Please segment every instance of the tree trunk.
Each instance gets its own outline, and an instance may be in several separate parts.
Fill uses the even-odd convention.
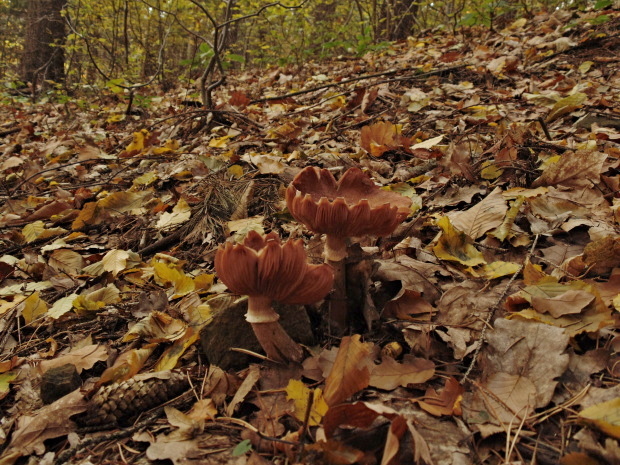
[[[34,89],[39,85],[43,85],[46,80],[62,83],[65,77],[64,70],[64,52],[62,47],[66,36],[65,22],[60,14],[67,0],[28,0],[26,11],[26,25],[24,43],[24,50],[21,62],[21,80],[32,83]]]
[[[381,37],[386,40],[393,41],[404,40],[411,34],[416,23],[415,16],[418,6],[416,2],[412,0],[389,0],[384,2],[383,9],[381,26]]]

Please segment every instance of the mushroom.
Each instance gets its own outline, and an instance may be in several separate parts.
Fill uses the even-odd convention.
[[[333,273],[328,264],[312,265],[307,263],[305,251],[301,240],[290,240],[282,244],[278,235],[273,232],[263,236],[255,231],[250,231],[242,243],[234,245],[230,243],[220,246],[215,257],[215,269],[219,278],[232,292],[243,295],[248,295],[248,310],[245,318],[252,326],[254,332],[261,346],[270,359],[281,362],[301,362],[303,355],[303,350],[284,330],[278,321],[280,315],[271,307],[274,300],[284,304],[308,304],[323,299],[333,287]]]
[[[358,168],[349,168],[338,182],[328,170],[315,167],[307,167],[296,175],[286,191],[286,203],[293,217],[315,233],[326,234],[325,254],[326,262],[331,265],[334,271],[335,288],[330,298],[329,320],[340,332],[346,328],[348,318],[346,288],[346,272],[347,238],[367,235],[384,236],[391,234],[408,215],[410,211],[411,200],[399,194],[383,190]]]

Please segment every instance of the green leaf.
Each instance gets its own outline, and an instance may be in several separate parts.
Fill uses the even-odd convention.
[[[231,53],[227,55],[227,60],[228,60],[235,62],[243,63],[245,62],[245,58],[241,55]]]
[[[610,0],[598,0],[594,6],[595,11],[596,10],[599,10],[604,9],[612,5],[612,1]]]
[[[608,15],[599,15],[598,17],[586,20],[591,24],[594,25],[599,25],[607,22],[611,20],[611,17]]]
[[[235,457],[243,455],[252,450],[251,440],[247,439],[240,442],[233,450],[231,455]]]

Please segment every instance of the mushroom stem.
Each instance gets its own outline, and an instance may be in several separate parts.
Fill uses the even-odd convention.
[[[246,315],[246,319],[252,326],[256,338],[268,357],[273,360],[279,362],[301,362],[303,358],[303,349],[287,334],[278,321],[279,316],[272,307],[272,299],[267,297],[259,296],[249,296],[248,301],[248,311]]]
[[[346,285],[346,260],[347,250],[346,241],[340,237],[329,234],[326,237],[325,257],[327,263],[332,267],[334,275],[334,287],[329,299],[329,312],[328,317],[331,327],[335,330],[337,334],[341,334],[346,330],[348,323],[348,305]]]

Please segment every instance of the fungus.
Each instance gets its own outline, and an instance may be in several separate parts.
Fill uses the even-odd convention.
[[[273,232],[263,236],[254,231],[250,231],[242,243],[234,245],[230,243],[220,246],[215,256],[215,269],[221,281],[234,293],[248,296],[248,310],[245,318],[251,325],[260,344],[269,358],[278,362],[301,361],[303,356],[303,350],[284,330],[278,321],[280,315],[271,307],[274,300],[284,304],[308,304],[323,299],[333,287],[333,273],[329,265],[312,265],[307,263],[304,248],[301,240],[290,240],[282,244],[278,235]]]
[[[330,298],[329,320],[340,332],[346,328],[348,315],[346,293],[346,272],[347,238],[367,235],[384,236],[391,234],[408,215],[410,210],[411,200],[399,194],[383,190],[358,168],[349,168],[337,182],[328,170],[315,167],[306,167],[293,179],[286,192],[286,203],[293,217],[313,232],[326,235],[325,258],[334,270],[334,290]]]

